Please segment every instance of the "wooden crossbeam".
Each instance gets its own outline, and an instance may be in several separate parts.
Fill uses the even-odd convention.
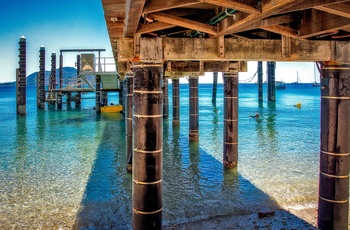
[[[346,3],[335,4],[323,6],[320,6],[314,7],[315,9],[327,12],[333,14],[348,18],[350,18],[350,2],[346,2]]]
[[[270,25],[272,26],[268,26],[262,27],[262,29],[279,34],[284,35],[288,37],[297,38],[298,34],[298,31],[294,29],[287,27],[279,25]]]
[[[125,10],[124,33],[124,37],[132,37],[135,35],[139,22],[142,13],[146,0],[126,0]]]
[[[206,3],[210,4],[227,8],[229,8],[244,12],[249,13],[261,13],[261,10],[253,7],[244,3],[238,1],[232,0],[202,0],[200,1]]]
[[[170,0],[162,1],[150,0],[152,1],[148,1],[143,10],[143,14],[147,14],[155,12],[168,10],[170,9],[188,6],[194,5],[200,3],[198,0]]]

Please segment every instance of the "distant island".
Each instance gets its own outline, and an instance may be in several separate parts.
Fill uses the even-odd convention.
[[[63,81],[69,80],[75,78],[77,75],[77,69],[73,67],[63,67]],[[27,86],[36,86],[37,76],[38,72],[35,72],[27,76]],[[50,78],[51,71],[45,71],[45,84],[47,85],[49,81],[49,76]],[[14,82],[10,82],[0,83],[0,85],[6,85],[15,86],[16,84],[15,80]],[[56,69],[56,76],[58,80],[60,68]]]

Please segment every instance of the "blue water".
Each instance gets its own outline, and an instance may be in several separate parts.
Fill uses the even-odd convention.
[[[163,150],[163,225],[168,225],[221,215],[239,215],[280,208],[291,208],[314,207],[317,203],[320,106],[320,90],[308,84],[298,85],[288,85],[286,90],[276,91],[277,102],[274,108],[267,107],[265,88],[263,108],[258,106],[257,97],[257,85],[239,84],[239,167],[235,170],[224,170],[222,166],[223,122],[223,85],[219,83],[216,107],[212,103],[212,84],[200,84],[199,117],[200,140],[198,144],[188,143],[188,84],[180,85],[181,109],[181,117],[180,128],[173,129],[172,125],[171,92],[171,83],[169,89],[169,118],[164,121]],[[80,109],[64,106],[63,110],[48,109],[44,111],[36,109],[35,87],[27,87],[27,116],[21,117],[16,115],[15,88],[10,86],[0,86],[0,144],[0,229],[24,228],[37,229],[68,229],[74,227],[84,229],[99,229],[103,228],[124,229],[131,229],[131,175],[125,172],[125,123],[121,114],[96,114],[93,109],[95,102],[93,93],[85,95]],[[118,93],[110,93],[109,102],[118,103]],[[248,117],[257,113],[261,114],[259,119]],[[301,110],[292,105],[298,102],[302,104]]]

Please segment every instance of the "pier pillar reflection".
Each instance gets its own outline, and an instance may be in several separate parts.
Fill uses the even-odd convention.
[[[274,62],[267,62],[267,69],[268,87],[268,105],[274,107],[275,105],[276,100],[275,89],[276,91],[275,87],[276,83],[275,82],[275,73],[276,63]]]
[[[126,93],[125,108],[125,116],[126,120],[125,124],[126,136],[126,164],[127,164],[126,168],[127,172],[131,173],[132,171],[132,157],[133,153],[132,142],[132,130],[133,110],[133,72],[130,71],[126,73],[125,80]]]
[[[199,119],[198,115],[199,111],[198,98],[198,79],[199,75],[197,74],[192,74],[189,78],[189,141],[192,142],[198,142],[199,140]]]
[[[258,99],[259,107],[262,107],[263,105],[263,70],[262,61],[258,61],[257,71],[258,79]]]
[[[213,72],[213,84],[212,99],[212,104],[215,105],[216,105],[217,89],[218,76],[218,72]]]
[[[179,83],[179,79],[177,78],[173,78],[172,81],[172,93],[173,101],[172,99],[173,107],[173,118],[172,122],[173,126],[180,126],[180,104]]]
[[[19,44],[19,67],[16,72],[17,72],[16,77],[16,99],[17,107],[16,105],[17,114],[20,115],[25,115],[26,113],[26,84],[27,86],[26,79],[26,39],[23,35],[20,39]]]
[[[147,64],[133,63],[134,78],[133,99],[133,159],[132,176],[133,180],[132,187],[132,225],[133,229],[162,229],[162,170],[163,114],[163,99],[162,82],[163,64]]]
[[[45,107],[45,47],[43,46],[41,46],[39,52],[39,70],[37,82],[37,93],[38,91],[37,100],[37,107],[41,109],[44,109]]]
[[[343,65],[336,63],[324,63],[323,72],[323,77],[321,80],[321,138],[320,161],[319,189],[318,210],[318,227],[321,229],[348,229],[349,197],[349,178],[350,130],[350,65]]]
[[[225,168],[233,168],[237,166],[238,160],[238,73],[224,73],[224,131],[223,164]]]
[[[100,75],[96,75],[96,102],[95,109],[96,107],[96,112],[99,113],[101,112],[101,79]]]

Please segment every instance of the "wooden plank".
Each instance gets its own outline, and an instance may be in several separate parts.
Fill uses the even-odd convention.
[[[150,33],[150,32],[162,30],[171,28],[177,26],[175,25],[163,22],[152,22],[154,23],[147,24],[142,26],[142,27],[137,30],[136,34],[143,34]]]
[[[252,13],[256,14],[261,13],[261,10],[239,1],[231,0],[201,0],[202,2],[218,6],[227,8],[236,9],[236,10],[248,13]]]
[[[315,9],[327,12],[333,14],[348,18],[350,18],[350,2],[346,2],[348,3],[335,4],[324,6],[323,6],[314,7]]]
[[[150,0],[152,1],[148,1],[144,8],[143,13],[146,14],[147,14],[160,11],[168,10],[170,9],[182,7],[194,5],[200,3],[199,0],[170,0],[164,1],[154,0]]]
[[[125,19],[124,24],[125,22],[124,29],[124,37],[132,37],[135,35],[139,22],[142,13],[146,0],[126,0],[125,11]]]
[[[302,38],[308,38],[328,33],[336,31],[341,29],[350,25],[350,18],[345,18],[341,16],[336,15],[321,11],[316,10],[312,9],[314,10],[307,10],[304,14],[302,23],[301,28],[299,31],[299,37]]]
[[[193,29],[191,30],[196,30],[213,35],[217,35],[216,28],[217,27],[212,26],[202,23],[183,18],[163,13],[155,13],[148,15],[149,18],[153,18],[155,20],[186,28]]]
[[[298,31],[291,28],[279,25],[270,25],[272,26],[268,26],[262,27],[262,29],[275,33],[283,35],[288,37],[297,38],[298,34]]]

